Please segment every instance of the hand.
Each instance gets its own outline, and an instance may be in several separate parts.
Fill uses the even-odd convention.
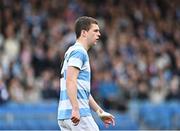
[[[114,116],[107,112],[102,111],[101,113],[100,110],[98,110],[96,111],[98,115],[105,124],[106,127],[108,127],[111,123],[114,127],[115,123]]]
[[[80,118],[79,110],[74,110],[72,109],[71,121],[73,122],[74,126],[77,126],[79,124]]]

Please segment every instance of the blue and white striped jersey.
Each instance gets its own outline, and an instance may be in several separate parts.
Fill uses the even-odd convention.
[[[60,91],[60,97],[58,111],[58,119],[70,119],[71,117],[72,107],[69,99],[67,94],[66,85],[66,75],[67,67],[69,66],[73,66],[79,68],[80,70],[77,80],[77,97],[80,110],[80,116],[87,116],[91,115],[91,113],[89,105],[90,85],[90,69],[89,58],[87,52],[84,48],[83,46],[76,42],[76,43],[67,50],[65,54],[63,67],[62,68],[61,73],[65,77],[61,78],[60,83],[61,90]]]

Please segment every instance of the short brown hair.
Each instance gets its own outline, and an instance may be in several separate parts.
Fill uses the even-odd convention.
[[[97,20],[91,17],[83,16],[81,17],[80,17],[76,20],[75,25],[75,29],[76,37],[79,38],[81,34],[81,31],[84,30],[88,31],[90,28],[91,24],[98,24]]]

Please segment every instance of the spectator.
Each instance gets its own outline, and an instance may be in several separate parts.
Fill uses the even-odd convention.
[[[139,85],[137,91],[137,99],[140,100],[144,101],[145,99],[145,101],[148,100],[149,96],[148,89],[149,91],[148,86],[148,85],[145,81],[141,81],[138,85]]]
[[[1,64],[0,65],[0,104],[2,104],[8,101],[9,97],[9,93],[7,89],[7,87],[4,80],[2,79],[4,79],[3,76],[3,70]]]
[[[2,0],[0,10],[0,56],[1,68],[3,72],[3,76],[2,81],[3,89],[7,89],[9,95],[9,99],[17,101],[23,101],[24,97],[24,93],[31,92],[35,91],[38,95],[32,99],[33,95],[29,98],[29,101],[39,101],[42,99],[50,99],[57,96],[57,80],[53,77],[58,77],[60,70],[60,65],[67,47],[72,45],[75,39],[75,35],[73,29],[74,25],[72,23],[78,16],[85,15],[89,15],[97,18],[100,23],[102,36],[99,44],[93,48],[90,52],[92,71],[93,94],[97,94],[95,98],[100,99],[99,94],[105,95],[99,89],[100,85],[107,86],[105,83],[111,85],[105,89],[111,88],[115,99],[121,96],[124,101],[139,99],[146,99],[151,100],[152,96],[163,96],[159,100],[162,102],[165,98],[170,99],[171,93],[177,91],[175,76],[179,81],[179,76],[180,62],[179,57],[180,37],[180,28],[179,23],[180,19],[179,6],[179,1],[163,1],[159,0],[146,1],[142,0],[136,1],[117,0],[109,1],[69,1],[64,0],[60,3],[58,0],[48,1],[34,1],[20,0],[16,1],[10,0]],[[49,69],[52,70],[51,77],[47,79],[44,72],[49,72]],[[51,96],[48,96],[48,89],[53,90]],[[102,77],[110,77],[106,82]],[[107,101],[112,101],[108,93]],[[108,68],[108,73],[105,73],[104,68]],[[116,89],[120,90],[120,94],[116,93]]]
[[[19,78],[15,78],[11,79],[9,86],[9,90],[10,98],[11,100],[19,103],[23,103],[26,102],[24,89],[23,89],[22,85],[18,79]]]
[[[180,99],[180,84],[178,76],[174,76],[170,83],[170,85],[167,96],[166,95],[166,99],[169,101],[172,100],[179,101]]]
[[[100,94],[102,100],[104,104],[103,104],[106,109],[112,108],[116,109],[114,108],[118,108],[116,106],[119,99],[118,98],[120,95],[120,89],[117,84],[113,81],[112,76],[110,74],[112,73],[108,70],[104,70],[103,73],[103,78],[101,82],[99,84],[98,90]],[[109,106],[111,105],[112,107]]]

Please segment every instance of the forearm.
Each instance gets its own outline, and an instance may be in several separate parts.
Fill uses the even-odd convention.
[[[90,107],[94,110],[105,124],[106,127],[108,127],[108,125],[112,123],[113,127],[115,124],[114,116],[109,113],[108,113],[104,111],[103,110],[96,102],[92,96],[90,94],[89,101]]]
[[[77,97],[77,78],[79,71],[77,68],[73,67],[68,67],[67,72],[66,83],[67,93],[72,106],[72,109],[76,110],[80,109],[79,108]]]
[[[103,112],[103,110],[97,103],[91,95],[90,94],[89,101],[90,106],[96,113],[98,109],[100,112]]]
[[[70,101],[73,109],[78,110],[79,109],[77,97],[77,89],[76,82],[72,81],[67,81],[66,85],[67,83],[67,93]]]

